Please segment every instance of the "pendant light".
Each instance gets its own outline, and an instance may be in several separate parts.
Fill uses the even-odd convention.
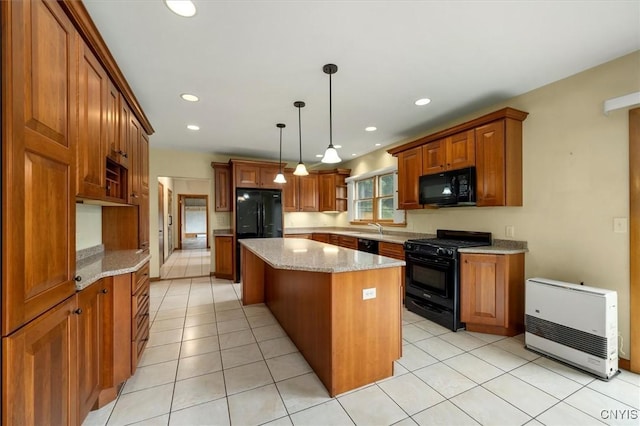
[[[329,118],[330,136],[330,140],[329,144],[321,161],[323,163],[338,163],[342,161],[332,143],[332,96],[331,75],[337,72],[338,68],[335,64],[327,64],[322,67],[324,72],[329,75]]]
[[[299,162],[293,174],[299,176],[306,176],[309,174],[302,160],[302,151],[301,128],[301,108],[305,106],[305,102],[301,101],[295,101],[294,104],[295,107],[298,108],[299,118],[299,154],[300,152]]]
[[[282,172],[282,129],[286,127],[286,125],[282,123],[279,123],[275,125],[280,129],[280,144],[279,151],[280,149],[279,160],[279,172],[276,176],[274,180],[275,183],[283,184],[287,182]]]

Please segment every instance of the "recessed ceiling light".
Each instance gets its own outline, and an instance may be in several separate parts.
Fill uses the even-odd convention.
[[[355,156],[358,154],[354,153],[350,155]]]
[[[183,100],[191,102],[195,102],[199,101],[199,100],[198,96],[192,94],[184,93],[179,96],[183,99]]]
[[[426,105],[430,103],[432,101],[428,98],[422,98],[415,101],[415,105],[420,106]]]
[[[381,146],[381,143],[376,143],[375,146]]]
[[[320,158],[321,158],[325,155],[321,154],[316,154],[315,157]]]
[[[370,132],[376,131],[378,129],[374,126],[369,126],[365,128],[365,131]]]
[[[334,145],[334,148],[338,149],[342,148],[342,145]]]
[[[196,14],[196,10],[195,6],[192,1],[188,0],[165,0],[165,3],[170,10],[178,15],[185,17],[191,17]]]
[[[190,131],[191,130],[195,131],[200,130],[200,127],[196,125],[194,125],[190,124],[192,125],[187,125],[187,127]]]

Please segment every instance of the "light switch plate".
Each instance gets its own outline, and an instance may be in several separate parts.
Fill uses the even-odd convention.
[[[363,300],[373,299],[376,298],[376,288],[366,288],[368,289],[363,289]]]
[[[616,233],[627,233],[628,231],[628,218],[624,217],[620,218],[614,218],[613,221],[613,231]]]
[[[509,225],[505,227],[505,236],[511,238],[515,237],[515,228],[513,225]]]

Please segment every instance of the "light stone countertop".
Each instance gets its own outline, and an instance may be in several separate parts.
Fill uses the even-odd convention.
[[[76,283],[76,290],[80,291],[101,278],[134,272],[141,268],[151,257],[150,253],[137,250],[119,250],[115,251],[106,251],[83,259],[76,262],[76,276],[80,276],[81,280]]]
[[[242,239],[238,241],[271,266],[277,269],[332,273],[346,272],[404,266],[404,261],[367,253],[307,239],[289,238],[265,238],[261,239]]]

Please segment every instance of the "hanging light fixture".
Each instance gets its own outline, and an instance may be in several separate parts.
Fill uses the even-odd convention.
[[[301,108],[305,106],[305,102],[301,101],[295,101],[294,104],[295,107],[298,108],[299,118],[299,154],[300,152],[299,162],[293,174],[299,176],[306,176],[309,174],[302,160],[302,151],[301,128]]]
[[[338,163],[342,161],[332,143],[332,96],[331,75],[337,72],[338,68],[335,64],[327,64],[322,67],[324,72],[329,75],[329,118],[330,136],[330,140],[329,144],[321,161],[323,163]]]
[[[279,172],[276,176],[274,180],[275,183],[283,184],[287,182],[282,172],[282,129],[286,127],[286,125],[282,123],[279,123],[275,125],[280,129],[280,144],[279,151],[280,149],[279,160]]]

